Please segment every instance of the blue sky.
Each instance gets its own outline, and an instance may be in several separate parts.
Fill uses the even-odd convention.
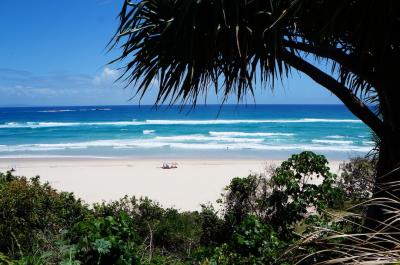
[[[137,104],[138,98],[128,101],[134,93],[134,88],[124,89],[121,83],[113,84],[119,72],[106,63],[117,56],[118,50],[107,53],[105,47],[116,29],[118,12],[123,0],[40,0],[36,1],[26,0],[0,0],[0,25],[1,29],[0,40],[0,106],[15,106],[24,105],[35,106],[58,105],[104,105]],[[292,77],[281,84],[276,84],[274,91],[257,88],[256,93],[256,103],[291,104],[305,104],[309,103],[318,104],[335,104],[340,103],[337,98],[305,76],[293,72]],[[156,90],[154,89],[142,99],[141,104],[153,104]],[[207,99],[207,103],[220,103],[220,98],[210,94]],[[228,102],[235,103],[233,98]],[[250,97],[247,102],[253,102]]]

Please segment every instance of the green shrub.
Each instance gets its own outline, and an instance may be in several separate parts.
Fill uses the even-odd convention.
[[[147,198],[136,199],[135,197],[125,197],[120,200],[108,204],[104,203],[95,205],[94,210],[96,216],[104,216],[108,215],[113,216],[123,213],[126,213],[132,221],[133,228],[137,233],[139,237],[143,239],[143,247],[150,252],[157,252],[159,250],[166,254],[182,258],[186,256],[199,244],[201,233],[201,221],[199,213],[195,212],[179,212],[175,209],[164,209],[157,203]],[[147,256],[153,256],[151,253]]]
[[[220,218],[212,205],[202,205],[202,210],[200,213],[201,232],[200,239],[200,245],[205,247],[209,247],[216,246],[223,243],[228,241],[231,235],[226,231],[231,229],[226,229],[226,222]]]
[[[376,169],[377,163],[376,159],[372,159],[360,157],[354,157],[356,158],[351,158],[349,162],[345,162],[340,165],[341,175],[340,180],[338,184],[346,193],[347,198],[355,201],[359,201],[367,199],[371,197],[373,190],[375,181],[376,173]]]
[[[14,176],[11,171],[8,171],[5,173],[0,172],[0,191],[10,182],[17,179],[18,178]]]
[[[29,180],[23,177],[15,177],[10,174],[0,175],[1,182],[0,197],[0,251],[14,258],[38,252],[37,250],[45,251],[50,250],[54,247],[56,240],[60,238],[61,232],[76,222],[83,219],[88,213],[86,206],[82,204],[81,200],[75,198],[72,194],[63,192],[58,193],[47,184],[49,183],[41,184],[38,176]]]
[[[206,242],[213,242],[213,244],[203,244],[194,255],[196,260],[202,260],[204,264],[285,264],[289,262],[279,258],[283,254],[283,250],[298,239],[295,229],[297,224],[309,225],[320,224],[328,228],[333,228],[332,218],[325,211],[343,205],[344,195],[343,190],[336,185],[336,175],[329,172],[328,162],[324,156],[317,155],[311,152],[303,152],[290,158],[272,171],[272,175],[270,179],[265,176],[250,175],[246,178],[234,178],[226,189],[225,195],[221,201],[223,209],[223,215],[222,224],[217,221],[217,217],[214,211],[208,211],[206,217],[211,220],[207,224],[215,223],[211,228],[203,229],[203,237],[207,238]],[[220,242],[214,239],[211,234],[222,235]],[[340,228],[336,224],[334,228]]]
[[[198,246],[200,240],[201,230],[201,221],[198,212],[179,212],[175,209],[167,209],[165,212],[158,225],[154,227],[154,242],[155,246],[171,253],[179,254],[183,257],[189,255],[193,249]]]
[[[294,236],[293,232],[295,224],[303,220],[312,210],[317,214],[321,214],[324,209],[331,208],[335,208],[341,206],[344,200],[344,193],[342,189],[336,185],[336,175],[329,171],[328,162],[324,156],[315,154],[311,152],[303,152],[297,155],[294,155],[274,170],[270,179],[268,179],[264,176],[251,175],[246,178],[234,178],[226,189],[227,191],[223,200],[224,214],[226,234],[231,234],[236,227],[249,215],[254,215],[264,222],[270,224],[279,234],[282,238],[290,239]]]
[[[218,264],[222,265],[235,264],[284,264],[279,259],[281,253],[285,246],[271,226],[264,224],[255,216],[249,215],[243,221],[235,230],[230,241],[214,249],[213,253],[206,253],[202,264]]]
[[[329,171],[328,162],[324,156],[315,154],[311,152],[303,152],[297,155],[294,155],[286,161],[283,162],[275,171],[271,179],[272,191],[271,196],[267,198],[267,203],[268,207],[267,211],[268,221],[281,236],[288,239],[292,236],[294,225],[305,218],[313,207],[318,214],[329,207],[337,207],[342,205],[344,200],[344,194],[343,190],[335,185],[337,176]],[[319,179],[320,183],[315,183]]]
[[[117,216],[97,217],[89,218],[79,222],[73,226],[67,234],[70,243],[74,248],[76,252],[75,258],[83,264],[105,264],[103,265],[114,264],[127,265],[140,264],[138,254],[138,237],[134,230],[132,220],[125,214],[123,213]]]
[[[224,211],[225,219],[230,222],[232,229],[242,222],[249,214],[255,215],[261,218],[265,218],[266,208],[265,200],[271,195],[271,187],[270,182],[266,177],[254,175],[250,175],[245,178],[236,178],[232,179],[229,185],[225,189],[226,193],[222,201]]]
[[[149,226],[153,227],[157,226],[164,215],[165,211],[158,203],[151,200],[147,198],[143,198],[129,197],[125,196],[125,197],[119,200],[108,203],[94,204],[94,215],[98,217],[114,216],[119,215],[123,213],[128,215],[133,222],[134,227],[138,234],[139,235],[144,238],[148,236],[149,230]]]

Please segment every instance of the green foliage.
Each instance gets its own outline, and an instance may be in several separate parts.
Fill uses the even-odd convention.
[[[76,259],[80,261],[83,264],[118,264],[123,265],[139,264],[139,259],[137,253],[138,238],[133,228],[132,220],[125,214],[121,214],[116,216],[89,218],[79,222],[70,229],[67,236],[76,250]]]
[[[268,212],[269,223],[284,237],[291,237],[294,225],[305,217],[312,208],[319,214],[328,207],[336,207],[341,205],[343,201],[343,190],[335,186],[336,176],[329,171],[328,162],[324,156],[315,154],[311,152],[303,152],[297,155],[294,155],[286,161],[283,162],[275,171],[271,179],[272,183],[272,192],[267,203],[269,207]],[[319,180],[320,184],[316,184]]]
[[[360,157],[354,157],[356,158],[351,158],[349,162],[345,162],[340,165],[341,175],[338,184],[346,193],[346,197],[351,200],[358,201],[365,200],[371,197],[375,181],[376,173],[376,169],[377,163],[376,159],[372,159]]]
[[[8,171],[5,173],[0,172],[0,190],[1,190],[10,182],[17,179],[18,178],[14,176],[11,171]]]
[[[202,260],[207,264],[271,264],[286,263],[285,259],[278,259],[283,252],[284,247],[296,241],[298,237],[295,231],[296,225],[300,223],[306,226],[306,232],[310,231],[314,225],[324,226],[328,229],[341,229],[338,225],[332,222],[332,217],[325,211],[342,205],[344,197],[342,189],[336,186],[336,175],[329,172],[328,162],[324,156],[320,156],[310,152],[304,152],[298,155],[294,155],[271,172],[271,177],[251,175],[246,178],[234,178],[226,189],[225,195],[221,201],[223,209],[223,224],[213,221],[218,218],[215,212],[208,210],[206,216],[217,224],[213,228],[219,228],[218,232],[210,229],[211,233],[203,228],[203,235],[208,236],[208,242],[212,241],[210,234],[222,234],[218,243],[201,245],[204,247],[196,253],[197,260]]]
[[[225,220],[230,224],[231,230],[227,229],[225,233],[229,233],[249,215],[252,214],[257,216],[265,223],[269,224],[278,232],[281,237],[288,239],[293,238],[293,234],[295,225],[306,217],[306,215],[311,213],[322,214],[325,209],[342,206],[344,195],[343,190],[335,185],[337,176],[329,171],[328,162],[324,156],[317,155],[311,152],[303,152],[297,155],[294,155],[286,161],[282,162],[281,166],[272,171],[271,179],[268,179],[264,176],[259,176],[251,175],[246,178],[237,178],[233,179],[227,188],[227,192],[224,198],[223,203],[225,214]]]
[[[242,222],[239,228],[235,231],[233,235],[231,244],[233,247],[234,252],[244,256],[248,256],[263,257],[265,262],[278,260],[278,253],[277,249],[281,247],[282,243],[279,239],[277,233],[268,225],[264,224],[263,225],[259,219],[253,216],[249,216]]]
[[[226,222],[220,218],[212,205],[206,206],[208,205],[202,205],[202,210],[200,213],[201,224],[201,228],[200,245],[206,247],[216,246],[228,240],[231,234],[227,233]]]
[[[0,256],[0,263],[11,265],[50,264],[75,265],[98,264],[256,264],[290,264],[290,258],[283,253],[299,240],[295,230],[297,224],[305,226],[305,233],[314,232],[314,226],[336,231],[353,231],[351,225],[332,221],[331,217],[325,213],[343,202],[343,191],[335,185],[337,176],[330,173],[327,160],[323,157],[310,152],[304,152],[298,155],[294,155],[271,172],[271,177],[251,175],[245,178],[234,178],[227,187],[224,197],[220,200],[221,211],[217,211],[211,206],[203,205],[200,212],[181,212],[172,208],[162,208],[158,203],[146,198],[125,197],[119,200],[108,203],[94,204],[92,210],[69,193],[60,193],[50,187],[47,183],[41,184],[38,177],[29,180],[23,177],[15,177],[11,173],[0,174],[0,251],[6,254]],[[305,254],[321,249],[311,244],[301,250]]]
[[[12,260],[8,257],[0,253],[0,265],[35,265],[52,264],[56,264],[52,262],[52,253],[48,252],[46,252],[41,254],[38,253],[30,255],[25,255],[16,260]],[[80,264],[68,263],[68,265],[78,265]]]
[[[180,213],[175,209],[167,209],[164,214],[162,219],[160,221],[159,225],[155,227],[154,237],[154,241],[155,245],[173,253],[180,253],[188,255],[194,247],[197,247],[199,240],[201,231],[200,220],[198,215],[196,212],[192,213],[186,212]]]
[[[205,257],[204,264],[284,264],[279,261],[280,253],[285,245],[274,231],[271,226],[264,224],[255,216],[250,215],[246,217],[240,225],[235,230],[230,241],[221,245],[220,247],[215,248],[213,252],[207,257]]]
[[[4,255],[4,254],[0,252],[0,264],[3,265],[13,265],[13,261],[8,257]]]
[[[199,244],[201,233],[201,221],[199,213],[195,212],[179,212],[175,209],[164,209],[157,203],[147,198],[140,198],[140,199],[124,197],[120,200],[107,204],[104,203],[95,205],[95,216],[104,216],[109,215],[114,216],[121,213],[126,213],[132,221],[132,226],[140,237],[144,239],[144,247],[152,252],[156,251],[160,249],[165,253],[169,253],[178,257],[182,257],[186,256]]]
[[[94,204],[94,214],[97,216],[105,216],[114,215],[122,213],[128,214],[131,218],[139,220],[143,222],[160,219],[162,215],[164,210],[158,203],[151,200],[146,197],[137,199],[136,197],[130,197],[126,196],[122,198],[122,199],[108,203]]]
[[[265,212],[265,200],[271,195],[270,191],[271,191],[270,181],[263,177],[254,175],[250,175],[246,178],[236,178],[232,179],[230,184],[226,188],[227,193],[225,195],[223,203],[226,219],[230,219],[233,226],[240,223],[248,214],[254,214],[262,218]]]
[[[50,250],[54,247],[54,243],[59,237],[60,231],[69,227],[74,223],[84,218],[88,213],[88,209],[77,199],[70,193],[62,192],[58,193],[47,184],[49,183],[41,184],[38,176],[29,180],[23,177],[14,177],[10,173],[0,174],[0,251],[12,257],[17,257],[35,252],[39,249],[46,251]]]

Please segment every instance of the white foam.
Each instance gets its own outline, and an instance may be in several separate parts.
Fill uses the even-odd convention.
[[[36,155],[0,155],[0,159],[6,159],[25,158],[81,158],[100,159],[111,159],[109,160],[115,159],[115,157],[109,156],[102,156],[82,155],[54,155],[46,154],[40,155],[34,154]]]
[[[371,146],[375,145],[375,142],[373,141],[363,141],[361,142],[365,145],[369,145]]]
[[[146,135],[154,134],[155,132],[155,130],[143,130],[143,134]]]
[[[335,123],[362,123],[362,121],[357,119],[327,119],[309,118],[304,118],[306,119],[302,119],[292,122],[310,122],[310,123],[314,122],[318,122]]]
[[[79,109],[78,111],[84,112],[85,111],[110,111],[113,109],[109,108],[92,108],[88,109]]]
[[[313,143],[330,144],[345,145],[354,143],[352,141],[340,140],[327,140],[313,139],[312,141]]]
[[[144,122],[128,121],[121,121],[117,122],[89,122],[85,123],[73,122],[31,122],[21,123],[11,122],[4,124],[0,124],[0,128],[37,128],[58,127],[64,127],[85,126],[123,126],[138,125],[142,125],[146,124]]]
[[[160,148],[169,147],[167,148],[189,149],[194,150],[198,149],[207,150],[213,150],[217,149],[222,150],[230,149],[239,150],[245,149],[258,150],[281,151],[298,151],[307,150],[316,151],[349,152],[367,152],[371,150],[371,146],[357,146],[349,144],[323,145],[317,144],[298,144],[276,145],[269,145],[257,141],[261,139],[244,139],[244,140],[237,138],[217,138],[217,140],[205,143],[181,141],[175,141],[167,137],[165,137],[161,139],[154,138],[138,140],[134,139],[116,140],[101,140],[84,142],[70,143],[44,144],[33,144],[11,145],[0,145],[0,152],[13,152],[36,151],[49,151],[75,149],[84,149],[96,147],[103,147],[117,149]]]
[[[345,138],[345,136],[339,135],[333,135],[329,136],[326,136],[326,138],[335,139],[341,139]]]
[[[192,125],[213,124],[226,124],[249,123],[304,123],[325,122],[342,123],[346,122],[355,123],[360,123],[360,120],[352,119],[328,119],[306,118],[301,119],[271,119],[249,120],[222,120],[224,119],[217,120],[147,120],[145,124],[164,125],[168,125],[185,124]]]
[[[104,126],[127,126],[150,125],[196,125],[219,124],[263,123],[315,123],[319,122],[332,123],[360,123],[360,120],[348,119],[319,119],[305,118],[303,119],[293,119],[249,120],[180,120],[165,120],[127,121],[105,122],[31,122],[21,123],[11,122],[4,124],[0,124],[0,128],[36,128],[55,127],[78,126]]]
[[[65,112],[74,112],[78,110],[64,109],[59,109],[61,110],[54,109],[56,110],[46,110],[38,111],[36,112],[45,113],[50,113]]]
[[[80,123],[72,122],[27,122],[26,125],[22,124],[20,124],[20,127],[39,128],[54,127],[64,127],[79,126]]]
[[[183,141],[196,141],[217,142],[235,142],[240,143],[240,142],[244,143],[251,142],[258,143],[263,142],[263,139],[247,138],[243,138],[223,137],[219,137],[207,136],[199,134],[195,134],[191,135],[187,135],[169,136],[162,137],[160,136],[154,138],[155,140],[166,141],[182,142]]]
[[[241,132],[220,132],[210,131],[209,134],[213,136],[223,136],[242,137],[260,137],[267,136],[265,137],[272,136],[293,136],[296,134],[290,133],[269,133],[257,132],[253,133]]]
[[[42,110],[36,112],[45,113],[50,113],[67,112],[75,112],[80,111],[78,112],[93,111],[110,111],[113,109],[109,108],[92,108],[88,109],[84,108],[85,109],[60,109]]]
[[[109,108],[96,108],[92,109],[89,110],[93,111],[110,111],[113,109]]]
[[[9,122],[5,124],[0,124],[0,128],[17,128],[21,125],[19,123],[13,122]]]

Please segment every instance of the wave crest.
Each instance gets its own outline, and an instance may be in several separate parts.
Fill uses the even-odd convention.
[[[155,132],[155,130],[143,130],[143,134],[146,135],[154,134]]]
[[[91,108],[89,109],[86,108],[82,109],[59,109],[41,110],[36,112],[43,113],[50,113],[67,112],[77,112],[94,111],[110,111],[113,109],[109,108]]]
[[[313,139],[312,142],[314,143],[327,144],[342,145],[346,145],[354,143],[352,142],[354,141],[342,140],[327,140],[317,139]]]
[[[293,136],[296,134],[292,133],[270,133],[256,132],[252,133],[246,132],[220,132],[210,131],[209,134],[213,136],[223,136],[242,137],[260,137],[267,136],[265,137],[272,136]]]
[[[103,122],[34,122],[23,122],[25,123],[9,122],[4,124],[0,124],[0,128],[37,128],[56,127],[79,126],[129,126],[152,125],[203,125],[224,124],[259,123],[328,123],[361,123],[361,120],[347,119],[315,119],[306,118],[302,119],[287,119],[265,120],[165,120],[127,121]]]
[[[371,150],[371,146],[357,146],[350,144],[341,144],[323,145],[314,143],[306,144],[293,144],[269,145],[251,140],[259,140],[257,139],[246,139],[242,141],[239,137],[234,140],[229,142],[228,139],[220,139],[216,141],[206,143],[200,142],[196,142],[175,141],[170,138],[165,137],[161,139],[157,138],[137,140],[133,139],[123,140],[100,140],[83,142],[69,143],[43,144],[32,144],[10,145],[0,145],[0,153],[35,151],[50,151],[74,149],[101,148],[126,149],[155,148],[189,149],[194,150],[198,149],[207,150],[224,150],[228,149],[237,150],[246,150],[285,151],[304,151],[302,150],[337,152],[367,152]]]

